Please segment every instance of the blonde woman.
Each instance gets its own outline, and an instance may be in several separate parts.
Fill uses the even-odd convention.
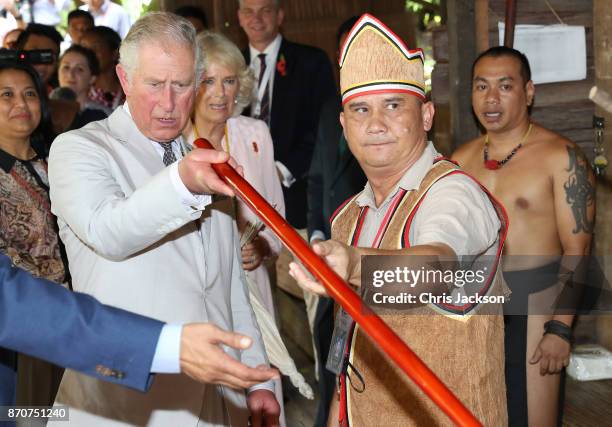
[[[238,115],[250,102],[255,79],[246,64],[240,51],[231,41],[221,34],[205,31],[198,36],[198,42],[204,58],[204,74],[196,98],[192,124],[186,131],[186,141],[192,144],[197,137],[207,138],[216,149],[228,152],[244,169],[244,176],[257,191],[284,216],[285,208],[282,190],[275,166],[272,139],[268,128],[264,121]],[[270,314],[275,315],[269,276],[264,261],[268,257],[278,255],[282,245],[271,231],[264,228],[258,233],[252,233],[258,228],[259,220],[245,204],[238,200],[236,216],[239,230],[244,237],[241,243],[243,267],[249,279],[256,284],[258,292],[265,307]],[[281,425],[285,425],[281,383],[278,379],[275,385],[277,399],[281,407]],[[250,240],[246,235],[254,235]]]

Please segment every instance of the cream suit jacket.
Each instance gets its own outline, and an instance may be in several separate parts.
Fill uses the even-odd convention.
[[[170,323],[210,322],[224,329],[242,333],[253,338],[253,347],[241,352],[225,348],[228,354],[250,366],[268,363],[261,337],[250,303],[237,245],[238,237],[230,198],[216,197],[203,210],[185,205],[171,180],[169,171],[150,141],[142,134],[124,108],[117,108],[109,118],[61,135],[52,144],[49,163],[50,194],[53,214],[57,215],[61,238],[66,246],[75,290],[91,294],[102,302]],[[67,370],[64,376],[56,402],[70,406],[70,424],[77,426],[123,426],[127,425],[172,426],[247,425],[245,394],[223,387],[201,385],[183,375],[157,375],[151,389],[146,395]]]

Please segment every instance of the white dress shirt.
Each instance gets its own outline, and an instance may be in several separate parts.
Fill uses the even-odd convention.
[[[69,10],[73,1],[65,0],[36,0],[33,2],[34,20],[37,23],[52,26],[60,25],[61,21],[61,17],[60,13],[65,10]],[[32,22],[31,17],[30,3],[25,0],[19,10],[23,17],[24,21],[28,23]]]
[[[96,11],[90,10],[88,5],[82,5],[79,9],[87,11],[94,17],[95,26],[106,26],[116,31],[120,35],[121,39],[124,39],[128,32],[131,26],[131,18],[125,9],[121,6],[108,0],[104,0],[104,2],[100,8]]]
[[[7,12],[5,17],[0,16],[0,38],[3,42],[7,33],[17,28],[18,28],[17,23],[14,17],[11,13]]]
[[[270,112],[272,109],[272,99],[274,80],[276,68],[276,63],[282,40],[282,36],[278,33],[276,37],[262,52],[258,50],[249,44],[250,56],[250,67],[253,71],[257,83],[259,82],[259,76],[261,68],[261,61],[259,57],[260,54],[266,54],[266,75],[264,75],[261,85],[265,87],[268,83],[269,97],[269,102]],[[252,105],[251,116],[255,117],[259,115],[261,101],[263,94],[260,96],[258,89],[258,85],[256,83],[254,90],[254,100]]]
[[[441,179],[431,186],[415,214],[410,228],[409,239],[411,246],[435,243],[442,243],[452,248],[457,256],[468,256],[495,253],[498,234],[501,224],[489,198],[476,182],[462,174],[454,174]],[[357,205],[369,207],[359,238],[358,247],[370,247],[389,207],[393,198],[401,188],[409,191],[418,189],[423,179],[432,166],[434,159],[440,156],[430,141],[422,155],[404,175],[380,206],[376,207],[373,191],[368,181],[364,190],[356,199]]]
[[[150,371],[153,373],[166,373],[171,374],[176,373],[180,373],[180,341],[182,330],[182,325],[176,324],[165,324],[162,328],[155,351]]]
[[[249,44],[250,58],[250,67],[253,71],[257,82],[259,82],[259,76],[261,68],[261,61],[258,55],[263,53],[266,54],[266,73],[262,79],[261,85],[263,88],[268,87],[269,105],[270,112],[272,111],[273,105],[272,106],[274,80],[276,69],[276,61],[279,53],[282,40],[282,36],[278,33],[276,37],[262,52]],[[254,90],[254,100],[251,106],[251,116],[256,118],[259,117],[261,101],[263,97],[263,90],[259,90],[260,85],[256,84]],[[286,166],[277,160],[275,163],[283,178],[282,183],[284,187],[288,188],[296,181],[292,174]]]

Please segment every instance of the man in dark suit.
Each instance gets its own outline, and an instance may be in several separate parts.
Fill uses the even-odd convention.
[[[325,52],[320,49],[291,42],[287,40],[278,33],[284,18],[284,12],[278,0],[241,0],[238,15],[239,21],[249,40],[249,47],[243,52],[246,60],[253,70],[258,81],[257,99],[252,106],[250,115],[266,121],[269,125],[273,141],[277,168],[283,184],[287,219],[292,226],[299,229],[306,228],[307,199],[306,194],[306,178],[315,143],[317,124],[321,108],[325,100],[337,92],[330,62]]]
[[[339,95],[329,99],[323,106],[318,129],[317,139],[308,177],[308,233],[310,240],[328,240],[331,235],[329,219],[334,212],[346,199],[362,190],[366,182],[366,178],[358,163],[350,151],[342,131],[338,117],[341,109]]]
[[[341,108],[341,97],[337,95],[329,98],[323,105],[318,126],[317,138],[308,177],[308,235],[311,243],[332,238],[329,219],[336,209],[346,200],[363,189],[367,180],[360,166],[348,148],[339,120]],[[318,359],[317,368],[318,368],[320,401],[314,425],[318,427],[327,425],[330,401],[334,394],[336,375],[327,370],[325,366],[331,342],[334,324],[333,313],[334,300],[321,296],[318,301],[314,322],[313,335]],[[341,46],[348,33],[359,18],[355,16],[343,22],[339,27],[336,34],[339,52]]]
[[[331,235],[329,219],[336,209],[346,200],[363,189],[367,180],[361,168],[347,146],[339,121],[339,117],[341,101],[339,95],[329,99],[323,107],[320,119],[317,140],[308,177],[308,235],[311,243],[329,239]],[[326,426],[330,402],[333,395],[336,375],[324,368],[331,342],[334,323],[333,316],[333,299],[325,297],[320,297],[317,305],[313,331],[313,336],[317,352],[320,401],[314,426]]]
[[[177,373],[181,372],[200,382],[225,384],[237,388],[244,388],[269,379],[271,371],[250,368],[229,357],[216,344],[223,344],[240,349],[248,348],[252,340],[242,335],[224,331],[210,324],[166,325],[159,321],[101,304],[89,295],[71,292],[53,282],[33,277],[28,273],[13,266],[7,256],[0,254],[0,405],[14,405],[15,389],[14,350],[105,380],[143,391],[149,390],[152,379],[151,372]],[[210,333],[211,329],[215,336],[213,345],[203,339],[202,333]]]

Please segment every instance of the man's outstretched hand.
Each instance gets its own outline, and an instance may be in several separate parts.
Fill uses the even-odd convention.
[[[243,364],[226,354],[220,346],[225,345],[240,350],[248,349],[252,343],[252,339],[243,335],[223,330],[214,325],[206,323],[196,323],[183,326],[181,337],[180,362],[181,372],[202,383],[224,385],[234,389],[247,389],[257,384],[279,377],[278,370],[264,366],[253,368]]]

